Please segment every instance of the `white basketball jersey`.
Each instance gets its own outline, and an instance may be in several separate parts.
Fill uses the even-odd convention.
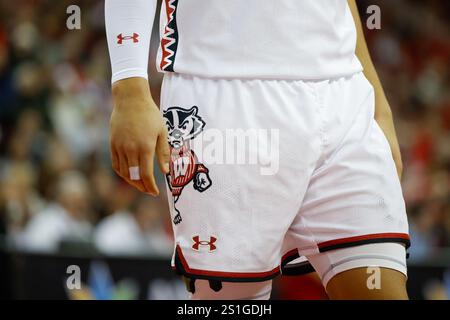
[[[158,52],[157,65],[161,72],[172,72],[209,77],[275,79],[329,79],[353,74],[363,69],[355,54],[356,40],[356,28],[347,0],[163,0],[160,23],[161,44]]]

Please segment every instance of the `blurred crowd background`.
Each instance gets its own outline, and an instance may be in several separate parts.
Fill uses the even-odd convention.
[[[170,256],[172,247],[171,228],[165,195],[157,199],[139,194],[120,180],[111,170],[108,140],[108,128],[111,109],[109,60],[104,32],[103,1],[73,0],[17,0],[0,2],[0,249],[55,254],[65,250],[115,256]],[[449,262],[450,230],[450,27],[448,16],[450,1],[381,0],[375,1],[359,1],[363,18],[368,5],[377,4],[382,8],[382,30],[367,30],[367,40],[393,110],[404,162],[403,187],[410,221],[412,241],[410,260],[415,263],[446,254]],[[158,28],[154,28],[150,65],[152,95],[158,100],[161,77],[154,69]],[[81,8],[82,20],[81,30],[67,30],[66,25],[66,7],[75,3]],[[165,190],[163,179],[159,174],[160,189]]]

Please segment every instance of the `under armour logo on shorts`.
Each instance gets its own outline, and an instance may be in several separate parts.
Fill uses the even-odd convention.
[[[215,251],[217,247],[216,246],[215,244],[218,238],[211,236],[210,237],[209,241],[204,240],[202,241],[198,235],[192,237],[192,239],[194,243],[192,246],[193,249],[197,251],[199,250],[200,246],[209,246],[209,251]]]

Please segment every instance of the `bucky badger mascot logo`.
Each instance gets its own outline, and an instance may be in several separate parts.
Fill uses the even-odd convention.
[[[176,203],[180,196],[184,187],[192,181],[194,189],[200,192],[207,190],[211,185],[211,180],[208,173],[209,171],[203,164],[199,163],[194,151],[190,149],[189,144],[190,140],[194,139],[203,130],[205,123],[198,114],[198,108],[195,106],[189,109],[185,109],[178,107],[173,107],[169,108],[162,113],[165,119],[168,130],[168,140],[171,152],[170,171],[166,176],[167,181],[173,197],[173,206],[176,214],[173,220],[174,224],[179,224],[182,220],[181,214],[176,207]]]

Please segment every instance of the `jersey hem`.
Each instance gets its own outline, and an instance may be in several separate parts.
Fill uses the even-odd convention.
[[[223,80],[245,80],[252,81],[250,80],[277,81],[292,81],[315,82],[319,82],[323,81],[339,79],[344,78],[348,78],[358,74],[364,72],[364,68],[360,67],[362,68],[346,73],[341,73],[333,75],[317,77],[287,76],[260,75],[242,75],[237,74],[233,75],[213,75],[197,73],[193,72],[171,71],[158,69],[159,72],[165,76],[170,75],[176,76],[198,78],[202,79]]]

